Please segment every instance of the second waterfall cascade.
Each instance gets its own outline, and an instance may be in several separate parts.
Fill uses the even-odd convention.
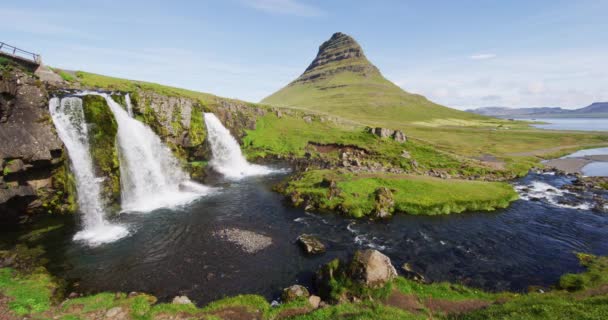
[[[121,188],[122,207],[123,211],[148,211],[162,207],[169,207],[186,203],[211,192],[211,188],[191,181],[187,173],[183,171],[178,160],[173,155],[171,151],[149,127],[135,119],[107,94],[99,94],[104,97],[115,118],[118,125],[117,140],[120,164]],[[127,108],[131,110],[130,100],[129,98]]]
[[[210,164],[212,167],[227,178],[233,180],[240,179],[247,176],[263,175],[275,172],[273,169],[263,166],[249,163],[243,155],[239,145],[235,138],[231,135],[230,131],[222,125],[221,121],[212,113],[204,113],[204,119],[207,130],[207,137],[212,153],[212,157]]]

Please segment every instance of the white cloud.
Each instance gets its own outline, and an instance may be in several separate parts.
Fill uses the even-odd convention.
[[[479,53],[481,54],[476,54],[469,56],[470,59],[475,60],[483,60],[492,59],[496,57],[496,54],[490,53]]]
[[[605,89],[605,85],[608,81],[608,60],[604,59],[607,53],[605,48],[571,48],[566,50],[516,54],[512,53],[499,59],[490,60],[485,63],[469,63],[448,58],[441,61],[417,60],[415,64],[401,66],[401,70],[389,70],[387,77],[396,79],[398,84],[407,91],[421,94],[438,103],[448,106],[463,109],[487,106],[526,107],[551,107],[580,108],[597,101],[608,101],[608,93]]]
[[[304,3],[300,0],[243,0],[244,4],[255,9],[274,14],[293,15],[307,17],[315,17],[324,15],[326,13],[319,8]]]

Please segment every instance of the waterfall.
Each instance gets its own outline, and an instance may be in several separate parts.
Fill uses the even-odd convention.
[[[129,92],[127,93],[125,97],[125,101],[127,109],[128,115],[132,118],[133,118],[133,114],[132,105]]]
[[[83,240],[92,245],[96,245],[116,240],[127,235],[128,231],[125,227],[111,224],[105,220],[105,207],[101,197],[101,188],[100,183],[102,178],[96,177],[88,141],[88,130],[84,115],[81,98],[75,97],[69,97],[64,99],[52,98],[49,103],[49,110],[57,132],[67,149],[72,169],[75,179],[79,209],[82,213],[83,229],[75,235],[74,240]]]
[[[274,171],[267,167],[259,165],[251,164],[244,157],[238,143],[229,131],[213,113],[205,113],[204,118],[208,134],[207,138],[211,148],[212,154],[212,158],[209,165],[229,179],[239,179],[247,176],[268,174]]]
[[[118,126],[117,141],[120,162],[122,211],[148,211],[162,207],[171,207],[189,202],[211,191],[211,188],[192,182],[187,174],[182,170],[179,162],[173,155],[171,151],[149,127],[135,119],[107,94],[98,94],[105,98],[108,105],[114,116]],[[128,111],[131,109],[128,102]]]

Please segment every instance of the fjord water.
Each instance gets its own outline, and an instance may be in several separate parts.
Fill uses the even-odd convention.
[[[274,171],[268,167],[249,163],[243,155],[238,143],[227,128],[223,126],[220,120],[212,113],[204,113],[204,119],[207,130],[207,137],[212,153],[212,157],[210,164],[214,169],[229,179],[240,179],[249,176],[262,175],[271,173]]]
[[[99,94],[104,97],[118,124],[117,141],[119,155],[121,183],[121,204],[123,211],[149,211],[157,208],[184,204],[210,192],[210,188],[190,181],[188,174],[182,170],[180,164],[171,151],[149,127],[135,119],[107,94]],[[127,108],[131,110],[129,98]]]
[[[83,240],[93,245],[109,242],[122,238],[128,234],[128,230],[124,226],[110,224],[105,218],[105,205],[101,198],[101,178],[96,176],[90,152],[90,147],[88,141],[88,129],[83,110],[82,101],[79,97],[67,97],[62,99],[52,98],[49,103],[50,113],[57,132],[67,149],[73,174],[74,174],[77,193],[77,202],[82,215],[83,230],[79,231],[74,237],[75,240]]]
[[[603,255],[608,254],[608,216],[590,211],[557,206],[551,201],[518,200],[507,209],[494,212],[478,212],[440,216],[411,216],[400,214],[387,221],[352,220],[331,214],[308,213],[301,209],[286,205],[281,195],[271,191],[271,187],[287,177],[281,174],[225,181],[221,179],[210,184],[223,187],[222,191],[173,209],[159,209],[144,215],[121,215],[118,221],[129,225],[136,231],[128,238],[96,248],[82,247],[56,232],[55,238],[45,240],[51,257],[53,273],[78,282],[78,291],[87,292],[112,291],[142,291],[151,293],[166,301],[177,295],[185,294],[200,305],[225,296],[248,293],[256,293],[275,299],[282,288],[298,282],[311,287],[314,270],[336,257],[345,257],[360,248],[375,248],[389,255],[397,269],[408,261],[416,271],[433,281],[452,281],[497,291],[508,289],[522,291],[533,285],[552,286],[563,273],[582,271],[573,252],[584,252]],[[272,238],[272,245],[254,254],[245,253],[237,246],[213,234],[225,228],[237,228],[263,234]],[[294,240],[302,233],[313,234],[327,245],[329,251],[319,256],[305,256]],[[536,181],[557,187],[569,181],[558,176],[532,174],[518,183],[532,186]]]
[[[608,131],[608,118],[539,118],[535,119],[521,119],[524,120],[530,120],[546,122],[542,124],[534,124],[535,127],[543,129],[558,130],[569,130],[592,131]]]

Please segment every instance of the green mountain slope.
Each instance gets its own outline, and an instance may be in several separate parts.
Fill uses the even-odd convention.
[[[434,103],[419,95],[406,92],[396,85],[384,78],[378,69],[368,60],[359,44],[351,37],[342,33],[335,33],[330,39],[322,44],[316,57],[302,75],[288,85],[277,92],[262,100],[263,103],[279,106],[296,108],[332,114],[367,124],[399,124],[439,119],[485,119],[483,117],[445,107]]]

